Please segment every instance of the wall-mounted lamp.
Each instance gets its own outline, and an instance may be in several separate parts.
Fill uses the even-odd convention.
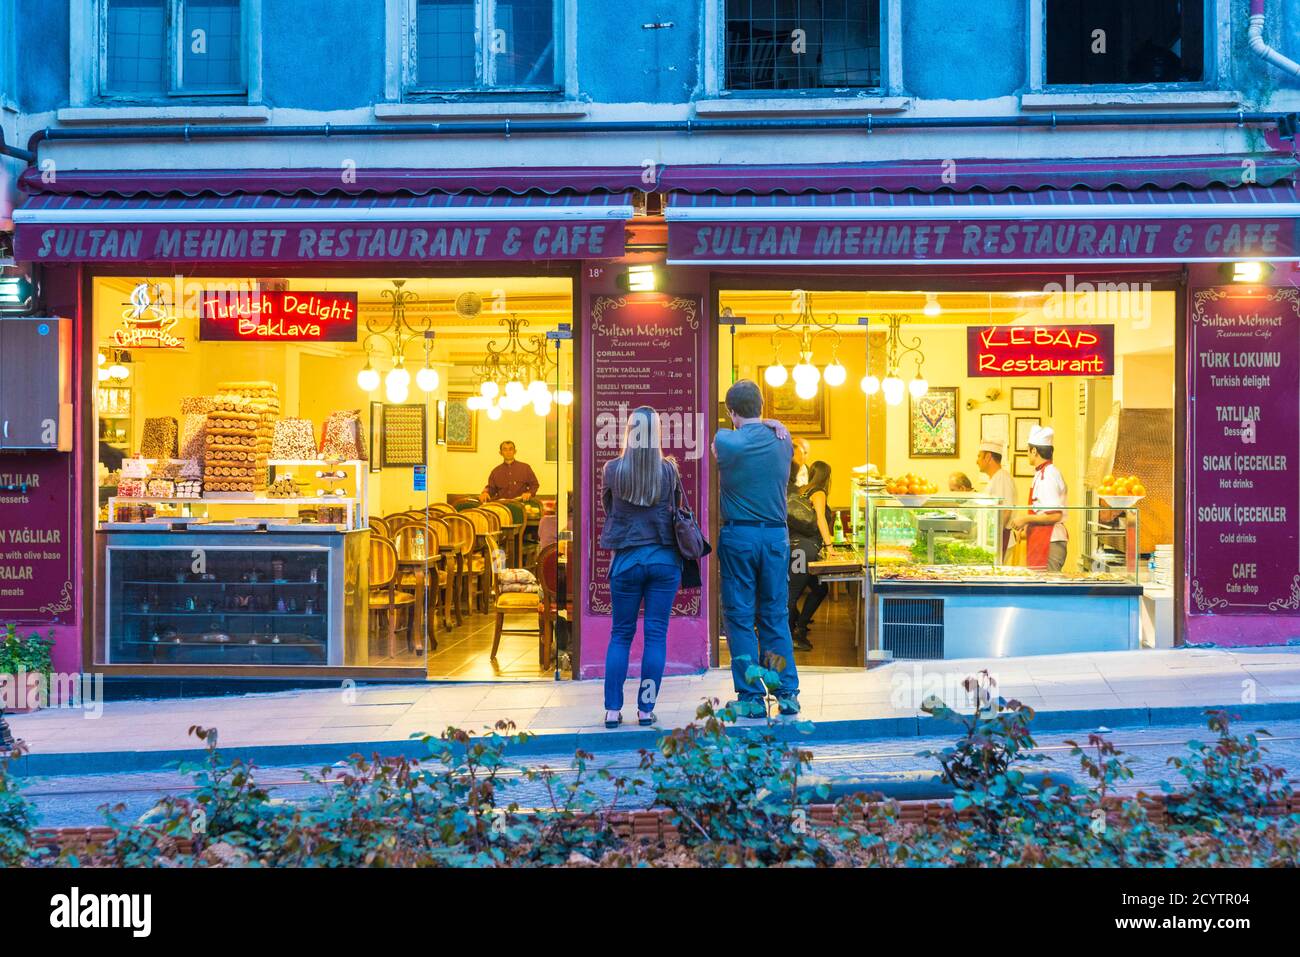
[[[618,278],[619,284],[629,292],[654,292],[658,287],[658,272],[654,265],[631,265],[624,274]]]
[[[1274,268],[1271,263],[1256,261],[1237,261],[1225,263],[1220,266],[1220,273],[1224,280],[1236,284],[1256,284],[1264,281],[1273,273]]]

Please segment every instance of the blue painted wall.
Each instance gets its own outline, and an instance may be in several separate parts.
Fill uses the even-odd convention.
[[[384,0],[263,0],[263,86],[268,106],[321,110],[346,109],[366,106],[384,99],[385,17]]]
[[[362,108],[384,99],[385,0],[263,0],[263,88],[266,105],[326,111]],[[570,0],[577,4],[576,50],[579,97],[589,102],[685,104],[701,94],[705,0],[638,0],[634,3],[605,0]],[[948,0],[904,0],[901,26],[904,91],[919,99],[974,100],[1014,95],[1027,86],[1028,0],[984,0],[963,6]],[[16,100],[24,113],[41,113],[69,104],[69,3],[65,0],[14,0],[18,14]],[[1232,0],[1230,42],[1233,56],[1231,87],[1266,96],[1279,89],[1300,91],[1300,81],[1265,69],[1244,45],[1249,0]],[[1300,9],[1295,0],[1268,0],[1268,39],[1293,58],[1300,59]],[[645,29],[649,23],[672,24],[662,29]]]
[[[906,92],[923,99],[984,99],[1015,94],[1026,85],[1028,36],[1025,0],[981,0],[966,9],[976,15],[954,16],[953,0],[907,0],[903,5],[902,35],[904,84]]]

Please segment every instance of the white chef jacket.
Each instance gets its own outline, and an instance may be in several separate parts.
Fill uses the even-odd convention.
[[[1016,492],[1014,482],[1008,471],[1002,467],[989,478],[986,494],[991,497],[996,497],[1001,504],[1010,508],[1016,505]],[[1010,516],[1010,512],[1000,512],[1000,524],[1004,527]]]
[[[1049,462],[1036,469],[1031,485],[1030,512],[1048,512],[1064,508],[1067,503],[1067,487],[1062,475],[1057,467]],[[1051,541],[1067,541],[1068,535],[1065,523],[1061,521],[1052,526]]]

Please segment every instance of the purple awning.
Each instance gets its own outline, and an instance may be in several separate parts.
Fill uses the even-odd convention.
[[[801,165],[665,165],[649,172],[640,166],[439,169],[360,169],[346,182],[339,169],[63,170],[52,182],[44,182],[38,169],[25,170],[19,182],[27,194],[173,198],[224,197],[240,195],[307,196],[428,195],[439,194],[510,195],[613,194],[641,190],[686,194],[753,195],[883,191],[952,192],[1058,189],[1124,189],[1237,186],[1244,182],[1267,186],[1294,178],[1300,165],[1291,153],[1263,152],[1245,154],[1076,159],[1008,160],[1004,159],[904,160],[887,162]]]
[[[191,198],[123,198],[51,194],[34,195],[15,215],[15,256],[23,260],[53,262],[216,262],[338,263],[364,261],[432,262],[618,258],[624,251],[624,223],[634,214],[630,194],[536,195],[474,195],[285,197],[265,194]]]
[[[1086,262],[1173,263],[1246,259],[1288,260],[1300,254],[1300,199],[1293,184],[1200,189],[1072,190],[1051,189],[994,193],[873,192],[794,195],[673,196],[665,213],[669,227],[669,263],[704,265],[975,263],[1075,263]]]

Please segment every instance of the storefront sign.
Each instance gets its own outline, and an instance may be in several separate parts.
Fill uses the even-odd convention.
[[[1300,610],[1300,290],[1292,288],[1249,291],[1228,287],[1192,291],[1188,357],[1189,381],[1189,615],[1258,614]]]
[[[999,261],[1003,262],[1186,261],[1259,258],[1295,258],[1298,249],[1296,221],[1281,219],[1223,219],[1169,220],[1088,219],[1076,220],[927,220],[840,222],[751,221],[707,223],[693,220],[672,222],[669,231],[669,260],[674,262],[728,263],[873,262],[886,263]]]
[[[701,507],[700,461],[709,450],[709,419],[702,404],[707,385],[697,353],[703,303],[697,298],[655,294],[621,296],[594,296],[590,302],[594,407],[590,418],[596,477],[601,475],[606,462],[619,455],[629,413],[640,405],[652,406],[660,415],[663,451],[677,461],[687,498],[697,513]],[[608,577],[613,552],[597,547],[589,582],[588,608],[595,614],[610,614],[612,610]],[[599,540],[605,520],[600,481],[588,482],[588,514],[594,517],[593,540]],[[673,606],[673,614],[694,616],[700,613],[700,590],[680,590]]]
[[[620,222],[500,222],[359,225],[249,224],[186,226],[155,224],[27,226],[16,231],[16,258],[20,260],[66,262],[218,262],[241,263],[294,262],[435,262],[615,258],[624,252],[624,225]]]
[[[1003,325],[982,327],[969,327],[967,331],[968,377],[1067,376],[1109,376],[1114,374],[1114,325],[1031,326]]]
[[[66,453],[0,454],[0,621],[35,621],[56,623],[72,621],[74,540],[74,514],[73,457]]]
[[[200,341],[324,341],[355,342],[357,337],[358,294],[354,292],[346,293],[277,290],[273,291],[219,291],[204,295],[200,300]]]

